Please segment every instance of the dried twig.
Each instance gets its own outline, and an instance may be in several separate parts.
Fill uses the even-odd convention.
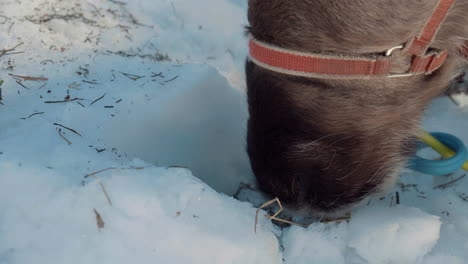
[[[30,90],[30,88],[26,87],[20,80],[16,80],[16,83],[22,87],[28,90]]]
[[[59,126],[68,130],[80,136],[82,136],[80,133],[75,130],[65,126],[58,123],[53,123],[53,125]]]
[[[83,177],[85,178],[92,177],[100,173],[110,170],[142,170],[148,167],[151,167],[155,165],[147,165],[149,166],[137,167],[133,167],[121,168],[111,167],[104,169],[88,174]]]
[[[24,80],[27,81],[48,81],[48,78],[42,77],[37,77],[25,76],[10,74],[9,75],[15,78],[19,78]]]
[[[152,73],[151,77],[153,78],[158,77],[162,77],[163,79],[164,75],[163,77],[163,72],[158,72],[160,73]]]
[[[92,84],[98,85],[100,83],[98,83],[94,81],[81,80],[83,81],[81,82]]]
[[[102,182],[100,181],[99,180],[99,184],[108,202],[110,206],[113,206],[110,198]]]
[[[0,79],[0,104],[4,105],[3,104],[1,101],[3,100],[2,94],[2,90],[1,87],[4,81]]]
[[[2,57],[4,55],[10,55],[13,53],[10,53],[20,46],[24,44],[24,42],[22,42],[18,44],[11,48],[4,49],[0,50],[0,57]],[[11,24],[10,28],[12,26]]]
[[[73,143],[69,140],[62,134],[61,129],[58,129],[58,133],[63,140],[67,142],[68,145],[70,145]]]
[[[10,55],[21,54],[25,52],[23,51],[20,51],[16,52],[10,52],[2,55]]]
[[[280,208],[275,214],[271,216],[267,214],[265,214],[265,217],[269,218],[270,220],[274,220],[285,223],[293,225],[295,225],[303,227],[307,227],[310,225],[305,225],[296,223],[291,221],[285,220],[277,217],[283,210],[283,208],[279,198],[275,198],[263,204],[257,209],[256,214],[255,220],[254,231],[256,234],[258,219],[258,215],[260,210],[274,203],[277,203]]]
[[[467,175],[465,174],[463,174],[463,175],[453,180],[443,184],[438,185],[432,188],[435,189],[444,189],[457,182],[462,179]]]
[[[178,75],[176,76],[171,79],[164,81],[166,83],[176,80],[179,76]]]
[[[86,175],[85,174],[84,178],[93,177],[98,174],[105,171],[112,170],[116,170],[119,168],[111,167],[109,168],[103,169]]]
[[[9,35],[13,26],[14,24],[15,26],[15,22],[12,22],[9,27],[8,29],[8,33]],[[7,54],[5,55],[10,55],[8,54]]]
[[[96,99],[89,104],[89,106],[90,106],[102,99],[106,96],[106,94],[105,92],[102,96]]]
[[[275,198],[263,204],[257,209],[256,213],[254,231],[256,234],[258,219],[258,215],[260,210],[264,208],[269,206],[274,203],[277,203],[280,209],[275,213],[271,216],[272,215],[265,214],[265,217],[269,218],[271,220],[275,220],[284,223],[297,226],[304,227],[304,228],[310,226],[310,224],[301,224],[297,223],[287,220],[279,218],[278,219],[278,215],[283,211],[283,208],[279,198]],[[323,220],[319,222],[327,224],[330,223],[338,223],[350,220],[352,216],[348,215],[342,218],[331,220]]]
[[[93,33],[93,31],[91,31],[87,36],[85,40],[84,39],[84,43],[88,42],[91,43],[91,36]],[[90,4],[90,5],[94,6],[95,10],[97,10],[98,12],[98,10],[94,5]]]
[[[111,2],[116,4],[121,5],[123,6],[127,4],[127,3],[121,1],[113,0],[108,0]]]
[[[168,168],[172,168],[185,169],[189,169],[189,168],[185,166],[172,165],[167,167]]]
[[[138,80],[139,79],[143,78],[146,76],[141,76],[127,73],[121,72],[119,72],[128,78],[134,81]]]
[[[348,221],[352,218],[350,217],[352,216],[348,215],[342,218],[330,220],[323,220],[319,222],[326,224],[331,223],[339,223],[343,222]]]
[[[150,166],[138,167],[120,168],[111,167],[109,168],[104,169],[88,174],[83,177],[85,178],[92,177],[96,179],[97,180],[110,206],[114,206],[112,204],[112,202],[108,194],[104,185],[103,184],[96,175],[102,172],[110,170],[141,170],[151,166],[154,166],[152,165],[148,165]]]
[[[74,98],[72,99],[65,100],[51,101],[45,101],[44,103],[50,104],[53,103],[65,103],[75,101],[85,100],[82,98]]]
[[[88,175],[96,179],[97,180],[99,185],[100,185],[101,189],[103,192],[110,206],[113,206],[112,202],[109,195],[108,194],[104,185],[103,184],[98,177],[94,174],[95,175]],[[86,175],[85,178],[87,177]]]
[[[46,112],[36,112],[32,114],[27,117],[23,118],[21,118],[19,119],[25,120],[31,118],[32,116],[44,114]]]
[[[464,193],[460,193],[459,196],[463,201],[468,202],[468,195],[467,195]]]

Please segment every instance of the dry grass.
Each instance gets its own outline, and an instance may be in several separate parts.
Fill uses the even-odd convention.
[[[98,184],[99,184],[110,206],[113,206],[109,195],[104,185],[96,175],[103,172],[111,170],[142,170],[148,167],[155,166],[153,165],[147,165],[149,166],[138,167],[134,167],[120,168],[112,167],[104,169],[85,175],[84,178],[94,177],[97,181],[98,179]]]
[[[306,228],[307,227],[311,225],[309,224],[302,224],[287,220],[278,217],[279,214],[283,211],[283,207],[278,197],[266,202],[259,207],[256,211],[254,230],[255,234],[257,229],[258,217],[260,210],[265,208],[275,203],[277,203],[279,207],[279,210],[277,211],[272,215],[265,214],[265,215],[268,219],[277,221],[283,223],[294,225]],[[328,224],[329,223],[340,223],[346,221],[350,221],[351,217],[352,216],[348,215],[342,218],[330,220],[325,220],[319,221],[322,223]]]

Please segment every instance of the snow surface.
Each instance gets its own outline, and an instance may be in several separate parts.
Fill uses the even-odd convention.
[[[247,189],[239,191],[239,187],[254,183],[245,152],[245,130],[246,114],[243,68],[246,51],[244,32],[247,4],[245,0],[134,0],[130,1],[40,0],[19,1],[1,0],[0,5],[0,50],[19,46],[9,54],[0,57],[0,79],[4,80],[0,110],[0,264],[47,263],[384,263],[465,263],[468,257],[468,179],[464,178],[445,188],[437,187],[463,175],[461,171],[449,177],[434,177],[406,171],[392,192],[354,211],[349,223],[313,224],[307,228],[291,227],[281,229],[262,216],[254,234],[255,205],[266,197]],[[447,98],[437,98],[429,109],[424,123],[428,131],[449,131],[468,142],[468,112],[461,111]],[[47,81],[28,81],[8,74],[49,78]],[[89,177],[84,176],[108,168],[121,168],[102,172]],[[63,101],[67,97],[69,102],[44,103],[50,101]],[[399,195],[400,204],[396,205],[396,191]],[[232,198],[235,193],[242,201]]]

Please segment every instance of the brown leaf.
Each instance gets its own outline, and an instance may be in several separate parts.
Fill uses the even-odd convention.
[[[96,220],[99,231],[104,228],[105,223],[104,222],[101,216],[96,209],[93,209],[96,216]]]

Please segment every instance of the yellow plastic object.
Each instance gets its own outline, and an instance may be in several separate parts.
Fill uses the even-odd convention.
[[[424,131],[422,131],[418,138],[427,145],[429,146],[442,155],[443,158],[449,158],[455,155],[456,153],[451,149],[434,137],[429,133]],[[462,165],[462,169],[463,169],[468,172],[468,161]]]

